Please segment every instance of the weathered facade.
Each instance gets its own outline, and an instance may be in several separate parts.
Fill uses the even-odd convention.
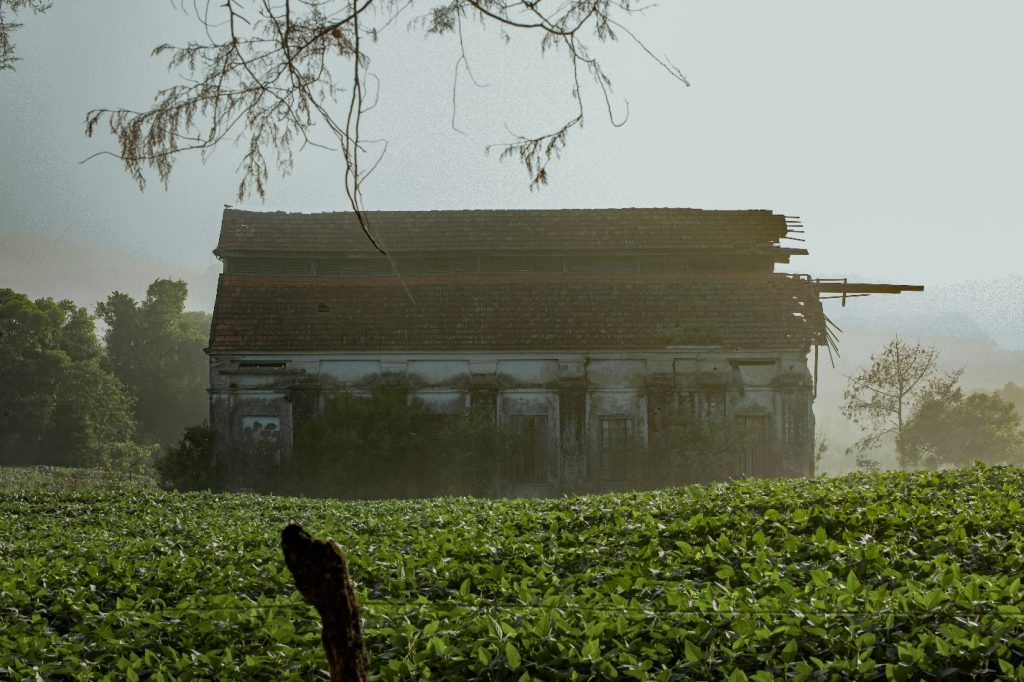
[[[635,462],[617,460],[623,442],[646,443],[671,412],[724,417],[749,436],[749,446],[729,475],[804,476],[814,475],[812,391],[807,352],[827,339],[818,286],[807,277],[775,272],[775,266],[807,251],[780,246],[790,227],[785,217],[766,211],[706,211],[687,209],[505,211],[370,212],[370,224],[390,255],[377,254],[351,214],[254,213],[227,209],[216,254],[223,262],[210,340],[211,416],[222,453],[263,448],[288,461],[295,426],[321,410],[324,396],[336,391],[367,392],[374,382],[400,380],[437,413],[454,413],[473,406],[487,409],[499,424],[529,435],[535,447],[509,469],[502,484],[505,494],[544,495],[574,490],[629,487]],[[236,457],[228,463],[234,485],[245,487],[253,468]]]

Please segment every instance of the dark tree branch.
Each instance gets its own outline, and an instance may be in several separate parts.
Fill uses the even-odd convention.
[[[196,150],[205,158],[220,144],[231,141],[242,148],[238,200],[252,194],[264,197],[272,166],[286,175],[293,167],[293,148],[324,144],[313,139],[314,131],[325,130],[337,140],[344,167],[344,192],[367,238],[384,254],[387,249],[375,237],[362,204],[362,184],[381,160],[364,164],[363,115],[374,107],[379,89],[370,98],[367,83],[372,78],[368,49],[384,29],[415,4],[427,10],[418,24],[429,34],[455,34],[461,49],[454,70],[452,127],[457,129],[454,109],[459,68],[463,65],[475,84],[462,35],[462,19],[470,17],[499,26],[506,40],[512,32],[538,35],[540,52],[561,48],[568,56],[575,112],[548,132],[534,137],[515,135],[513,141],[486,147],[503,149],[498,158],[515,158],[527,168],[531,189],[547,183],[549,165],[566,147],[569,131],[584,124],[585,113],[581,77],[585,73],[601,92],[607,114],[614,126],[625,123],[613,114],[610,79],[591,50],[591,44],[616,40],[616,29],[625,33],[655,62],[683,83],[688,81],[665,59],[659,59],[620,20],[645,8],[630,0],[218,0],[195,13],[205,28],[206,41],[182,46],[160,45],[153,54],[169,54],[169,67],[180,74],[181,82],[158,92],[149,110],[99,109],[87,113],[85,128],[90,137],[104,124],[118,142],[116,155],[141,189],[146,185],[146,171],[153,171],[166,186],[179,153]],[[0,10],[7,7],[43,7],[41,0],[0,0]],[[351,66],[351,77],[337,79],[331,69],[340,61]],[[337,113],[338,99],[345,92],[349,100],[342,116]]]

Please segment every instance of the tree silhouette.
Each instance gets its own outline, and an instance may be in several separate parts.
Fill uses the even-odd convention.
[[[992,464],[1020,464],[1024,459],[1024,435],[1020,430],[1020,416],[1013,403],[1000,397],[997,392],[989,393],[982,392],[964,393],[959,387],[948,392],[926,398],[919,405],[914,415],[905,425],[897,440],[900,463],[903,468],[920,466],[935,468],[946,465],[967,466],[976,461]]]
[[[862,454],[879,446],[885,437],[899,437],[916,407],[924,400],[947,394],[955,389],[963,370],[945,374],[940,373],[938,349],[917,344],[908,344],[897,337],[888,343],[880,354],[871,356],[871,365],[849,378],[841,410],[842,414],[860,427],[864,434],[847,452],[857,451]]]

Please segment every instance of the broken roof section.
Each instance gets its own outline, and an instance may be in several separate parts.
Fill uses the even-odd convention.
[[[807,254],[805,249],[780,247],[779,242],[790,230],[786,217],[766,210],[723,211],[663,208],[629,208],[615,209],[420,211],[367,211],[372,234],[391,254],[484,251],[555,253],[575,252],[656,253],[687,251],[712,251],[771,254],[775,262],[788,262],[790,256]],[[254,212],[229,209],[224,210],[220,239],[215,253],[218,257],[265,254],[371,254],[376,252],[352,213],[315,213]]]
[[[224,260],[211,333],[212,351],[277,352],[384,350],[526,350],[647,349],[711,345],[731,349],[806,349],[836,343],[819,301],[829,293],[842,297],[923,289],[912,285],[862,284],[775,272],[775,265],[808,251],[780,246],[780,241],[801,233],[799,220],[765,210],[730,211],[658,208],[609,209],[367,212],[372,232],[390,253],[380,257],[352,213],[264,213],[225,209],[216,255]]]

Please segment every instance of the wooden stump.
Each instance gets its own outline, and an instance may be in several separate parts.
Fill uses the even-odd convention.
[[[357,600],[349,575],[346,558],[338,544],[332,540],[322,541],[315,540],[299,525],[293,522],[282,531],[282,547],[286,563],[294,578],[296,586],[307,602],[313,605],[319,613],[323,624],[322,639],[329,663],[332,682],[367,682],[369,678],[369,666],[362,633]]]

